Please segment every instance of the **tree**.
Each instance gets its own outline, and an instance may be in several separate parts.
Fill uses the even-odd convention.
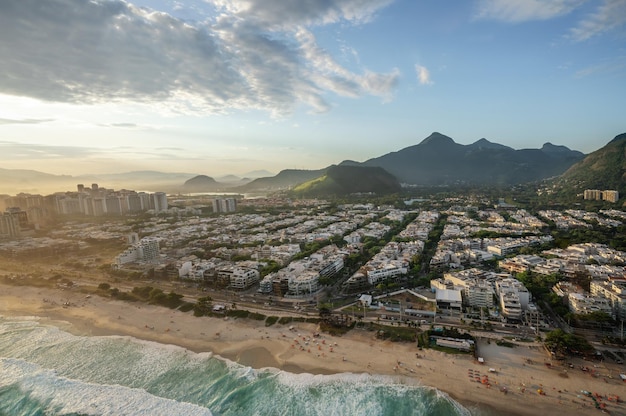
[[[200,297],[197,302],[194,306],[194,316],[205,316],[211,313],[212,305],[212,299],[209,295],[205,297]]]
[[[549,332],[546,336],[544,341],[546,348],[558,356],[564,356],[572,353],[579,354],[586,354],[592,352],[593,348],[584,337],[567,333],[560,329],[556,329],[556,330]]]

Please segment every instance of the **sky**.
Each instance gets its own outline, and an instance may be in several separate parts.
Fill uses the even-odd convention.
[[[465,145],[483,138],[516,148],[540,148],[546,141],[590,154],[626,129],[626,0],[63,0],[1,0],[0,5],[0,169],[31,169],[56,174],[116,173],[143,170],[204,174],[216,177],[227,174],[242,175],[253,170],[318,169],[347,160],[362,161],[415,145],[436,130]]]

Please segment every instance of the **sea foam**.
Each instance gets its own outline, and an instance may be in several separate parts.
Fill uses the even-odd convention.
[[[257,370],[208,353],[198,354],[183,348],[118,336],[96,337],[76,336],[33,320],[0,319],[0,414],[22,415],[84,415],[205,415],[214,414],[223,416],[270,415],[408,415],[468,415],[468,411],[446,395],[433,388],[417,385],[410,378],[405,381],[394,377],[351,373],[329,375],[295,374],[275,369]]]
[[[137,415],[167,416],[176,415],[203,416],[213,415],[208,409],[191,404],[154,396],[143,390],[119,386],[102,385],[87,383],[60,377],[54,371],[43,369],[36,365],[17,359],[0,359],[0,387],[15,386],[23,393],[41,404],[46,414],[77,414],[106,416],[129,415]]]

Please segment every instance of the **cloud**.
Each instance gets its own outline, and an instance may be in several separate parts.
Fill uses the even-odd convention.
[[[138,125],[134,123],[112,123],[107,126],[121,128],[134,128],[138,127]]]
[[[213,0],[212,2],[222,9],[225,13],[267,28],[296,28],[304,26],[324,25],[343,21],[359,23],[367,23],[374,17],[376,12],[390,4],[394,0],[300,0],[296,1],[274,0]]]
[[[604,0],[595,12],[579,23],[576,27],[571,30],[571,37],[577,41],[584,41],[598,35],[623,27],[626,23],[626,0]]]
[[[478,19],[495,20],[513,23],[541,20],[547,20],[563,16],[581,7],[586,3],[590,3],[596,10],[591,13],[584,12],[582,19],[570,30],[568,37],[575,41],[584,41],[598,35],[624,27],[626,23],[626,0],[604,0],[593,2],[586,0],[477,0],[475,17]]]
[[[0,118],[0,125],[13,124],[38,124],[50,122],[55,121],[54,119],[12,119]]]
[[[84,160],[89,160],[105,158],[119,159],[123,157],[127,158],[146,159],[173,160],[188,160],[201,159],[200,156],[189,156],[188,152],[184,155],[185,149],[180,148],[166,147],[155,148],[148,152],[146,149],[127,146],[110,148],[106,149],[86,146],[64,146],[26,143],[22,143],[10,141],[0,141],[0,160],[52,160],[56,159],[61,160],[67,159]],[[176,152],[181,152],[181,154],[176,154]]]
[[[416,64],[415,66],[416,74],[417,72],[418,81],[420,85],[431,85],[434,83],[433,82],[430,77],[430,73],[428,69],[426,67]]]
[[[277,116],[288,114],[301,104],[319,112],[331,109],[325,98],[329,94],[356,98],[367,95],[390,97],[399,77],[398,71],[392,68],[388,73],[353,72],[338,64],[331,55],[319,47],[309,27],[337,23],[364,24],[374,18],[376,12],[389,4],[391,0],[212,0],[216,15],[201,22],[177,19],[170,14],[136,6],[121,0],[3,0],[0,7],[0,93],[30,97],[45,101],[78,104],[123,103],[132,102],[158,106],[177,112],[202,114],[254,109],[265,111]]]
[[[34,144],[26,144],[8,141],[0,141],[0,153],[2,160],[46,159],[69,158],[76,158],[87,157],[98,152],[98,150],[86,147],[62,146]]]
[[[600,63],[595,65],[589,66],[579,70],[574,73],[574,78],[582,78],[599,73],[608,74],[615,74],[623,72],[626,67],[626,56],[622,55],[623,56],[612,57],[605,62]]]
[[[515,23],[538,20],[546,20],[567,14],[574,10],[588,0],[478,0],[477,4],[477,8],[475,16],[477,19],[496,20]]]

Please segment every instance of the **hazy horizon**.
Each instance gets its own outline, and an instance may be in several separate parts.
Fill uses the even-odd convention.
[[[626,0],[481,0],[441,2],[390,0],[316,0],[304,2],[277,0],[93,0],[6,0],[0,7],[0,157],[0,167],[69,175],[96,174],[150,170],[204,174],[215,177],[258,170],[319,169],[348,159],[362,161],[417,144],[435,130],[453,138],[459,144],[470,144],[482,138],[515,148],[539,148],[547,141],[589,154],[625,131],[622,97],[626,94]]]

